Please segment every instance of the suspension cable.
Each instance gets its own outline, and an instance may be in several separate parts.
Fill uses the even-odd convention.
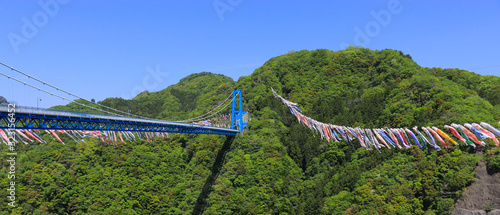
[[[232,103],[231,102],[227,104],[223,107],[223,108],[216,112],[210,115],[196,121],[202,121],[209,118],[214,115],[218,113],[226,108],[227,108],[228,105]]]
[[[0,75],[2,75],[8,78],[38,90],[48,94],[62,99],[71,102],[69,103],[73,102],[77,104],[94,110],[112,115],[120,116],[124,117],[126,116],[122,115],[104,110],[98,109],[94,107],[78,102],[74,100],[71,100],[62,96],[49,92],[45,90],[32,85],[8,75],[1,72],[0,71]],[[231,104],[234,99],[234,97],[232,100],[223,107],[216,112],[208,116],[206,116],[197,120],[197,121],[201,121],[209,118],[213,116],[226,109],[229,104]],[[217,109],[228,100],[229,97],[217,107],[204,115],[205,115],[212,112]]]
[[[195,121],[199,119],[197,118],[201,118],[212,112],[216,110],[228,100],[232,95],[232,94],[230,95],[221,103],[215,108],[208,112],[204,114],[197,117],[192,118],[184,120],[178,121],[176,122],[184,122]]]
[[[123,116],[125,115],[137,117],[137,118],[150,119],[150,118],[145,117],[129,113],[122,111],[100,104],[96,102],[95,103],[84,98],[69,92],[43,81],[12,67],[0,61],[0,64],[12,70],[28,77],[50,87],[67,94],[72,96],[97,105],[104,108],[124,114],[122,115],[115,113],[98,109],[95,108],[76,101],[72,100],[66,98],[49,92],[19,80],[0,72],[0,74],[19,82],[49,94],[60,98],[65,100],[79,104],[86,107],[110,114],[119,116]],[[217,107],[206,113],[202,115],[192,118],[184,120],[178,121],[176,122],[189,122],[206,119],[206,118],[214,115],[227,107],[229,103],[220,110],[215,113],[205,117],[207,115],[218,109],[221,106],[233,95],[231,94],[221,103]]]
[[[46,85],[55,89],[62,92],[67,93],[67,94],[83,100],[88,102],[96,104],[101,107],[121,113],[126,115],[133,116],[140,118],[148,119],[150,119],[145,117],[132,114],[125,112],[109,107],[102,105],[96,102],[95,103],[90,101],[86,99],[76,95],[47,83],[32,76],[14,68],[2,62],[0,62],[0,64],[12,70],[22,74],[45,85]]]
[[[0,72],[0,75],[2,75],[8,78],[16,81],[23,84],[33,88],[51,95],[62,99],[65,100],[69,101],[70,103],[73,102],[80,105],[102,112],[107,113],[113,115],[120,116],[124,116],[119,114],[118,114],[103,110],[95,108],[96,107],[89,106],[79,102],[72,100],[66,98],[39,88],[22,81],[10,76]]]

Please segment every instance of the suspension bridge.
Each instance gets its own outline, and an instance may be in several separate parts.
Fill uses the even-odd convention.
[[[23,84],[34,89],[48,94],[77,104],[95,111],[95,113],[55,110],[50,109],[11,105],[0,105],[0,129],[39,130],[101,131],[122,132],[148,132],[171,133],[210,134],[218,135],[233,136],[243,132],[243,128],[246,124],[243,120],[243,110],[242,91],[238,89],[233,90],[231,94],[221,103],[215,108],[202,115],[190,119],[178,121],[170,121],[148,118],[128,113],[96,103],[92,105],[84,104],[73,99],[69,99],[20,80],[4,73],[0,72],[0,75],[4,76],[10,80]],[[198,124],[194,123],[209,119],[221,111],[226,109],[231,104],[230,128]],[[9,69],[56,90],[63,93],[88,102],[92,104],[90,101],[67,91],[59,88],[5,64],[0,62],[1,65]]]
[[[14,104],[0,105],[0,141],[10,146],[10,151],[19,140],[25,143],[36,141],[46,143],[40,136],[40,130],[44,130],[52,137],[57,139],[64,144],[55,131],[68,136],[76,142],[82,141],[86,137],[92,136],[103,142],[116,144],[120,140],[124,143],[123,137],[129,140],[144,139],[150,140],[154,137],[164,137],[164,133],[168,138],[168,133],[210,134],[226,136],[226,140],[219,151],[211,170],[211,174],[206,181],[194,207],[193,214],[201,214],[206,206],[206,200],[221,168],[225,155],[236,135],[243,132],[243,128],[249,124],[244,119],[242,93],[242,89],[236,89],[222,102],[217,106],[204,114],[189,119],[178,121],[170,121],[148,118],[128,113],[90,101],[67,91],[59,88],[5,64],[0,61],[0,65],[29,78],[57,91],[75,97],[70,99],[35,86],[0,71],[0,75],[31,88],[76,104],[91,110],[91,113],[87,112],[66,111],[25,106],[21,106]],[[211,126],[210,124],[203,123],[227,108],[231,104],[230,121],[230,127]]]

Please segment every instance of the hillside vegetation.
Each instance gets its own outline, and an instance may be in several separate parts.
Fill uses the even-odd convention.
[[[346,142],[327,142],[299,123],[286,107],[272,96],[270,86],[288,100],[299,103],[304,114],[324,123],[371,128],[384,127],[442,126],[446,124],[485,121],[497,127],[500,119],[500,77],[484,76],[458,69],[422,68],[410,56],[394,49],[378,51],[350,47],[341,51],[320,50],[291,52],[271,59],[249,76],[242,77],[236,82],[225,76],[207,73],[189,75],[178,83],[158,92],[144,92],[131,100],[111,97],[99,103],[144,116],[170,120],[179,120],[199,115],[214,107],[228,96],[233,88],[243,89],[244,108],[252,114],[248,130],[242,135],[237,136],[225,157],[225,161],[208,198],[204,214],[446,214],[452,211],[454,202],[460,197],[465,187],[474,181],[473,170],[480,159],[485,159],[492,170],[500,170],[500,150],[489,141],[487,147],[454,146],[440,151],[419,148],[367,151],[356,141],[351,145]],[[101,145],[95,140],[63,146],[56,142],[18,146],[19,174],[19,206],[13,210],[7,206],[6,198],[0,198],[0,214],[48,213],[63,214],[191,214],[225,136],[177,134],[168,139],[151,142],[131,142],[116,148]],[[0,196],[7,196],[7,188],[5,171],[0,171]],[[62,109],[81,110],[71,104]],[[479,156],[476,150],[486,151],[484,156]],[[4,161],[1,168],[6,169],[9,164]]]

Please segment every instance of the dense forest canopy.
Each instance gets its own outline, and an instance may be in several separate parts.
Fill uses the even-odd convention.
[[[369,127],[441,126],[453,123],[486,122],[498,127],[500,118],[500,77],[479,75],[465,70],[420,67],[408,54],[393,50],[374,50],[350,47],[340,51],[320,50],[291,52],[271,59],[248,76],[242,77],[236,82],[229,77],[204,72],[187,76],[178,83],[158,92],[143,92],[131,100],[108,98],[100,104],[152,118],[178,120],[200,115],[224,100],[235,87],[243,90],[244,109],[253,115],[247,132],[237,136],[227,153],[205,209],[204,214],[443,214],[453,211],[453,204],[463,193],[464,188],[474,181],[473,170],[479,160],[484,158],[492,170],[500,170],[500,150],[487,140],[488,147],[455,146],[439,151],[415,147],[401,150],[382,149],[382,153],[367,151],[357,144],[328,142],[321,139],[297,121],[287,108],[274,99],[270,87],[286,98],[299,104],[305,114],[317,120],[338,125]],[[176,134],[152,143],[142,142],[129,142],[116,148],[101,145],[95,140],[64,145],[58,143],[19,145],[19,206],[14,209],[8,207],[5,198],[0,198],[0,214],[39,214],[44,213],[67,214],[188,214],[192,212],[196,201],[215,161],[216,156],[224,141],[224,137],[209,135]],[[7,196],[6,171],[0,171],[0,196]],[[71,104],[57,109],[89,111]],[[9,166],[4,160],[2,170]]]

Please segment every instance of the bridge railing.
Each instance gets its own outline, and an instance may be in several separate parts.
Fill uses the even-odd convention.
[[[167,124],[180,126],[199,127],[212,127],[208,126],[195,124],[182,123],[170,121],[161,120],[153,119],[139,118],[120,116],[116,116],[103,114],[91,113],[80,112],[61,110],[54,110],[43,108],[39,108],[24,106],[19,106],[15,105],[15,114],[32,114],[37,115],[58,116],[79,118],[102,119],[110,120],[125,121],[139,122],[144,123],[148,123]],[[7,113],[9,109],[7,105],[0,105],[0,112]],[[221,128],[217,129],[226,129],[231,131],[234,129]]]
[[[116,117],[122,119],[127,118],[131,118],[133,117],[116,116],[105,114],[94,113],[82,112],[63,110],[58,110],[42,108],[26,106],[22,106],[16,105],[14,109],[15,109],[15,113],[35,114],[42,115],[66,116],[69,117],[80,117],[89,118]],[[7,112],[9,106],[5,105],[0,105],[0,112]]]
[[[69,116],[74,116],[76,115],[81,116],[87,118],[96,118],[91,116],[95,116],[110,116],[109,115],[93,113],[80,112],[63,110],[57,110],[42,108],[26,106],[22,106],[16,105],[14,109],[16,113],[37,114],[44,115],[48,115]],[[9,109],[7,105],[0,105],[0,112],[5,112]]]

